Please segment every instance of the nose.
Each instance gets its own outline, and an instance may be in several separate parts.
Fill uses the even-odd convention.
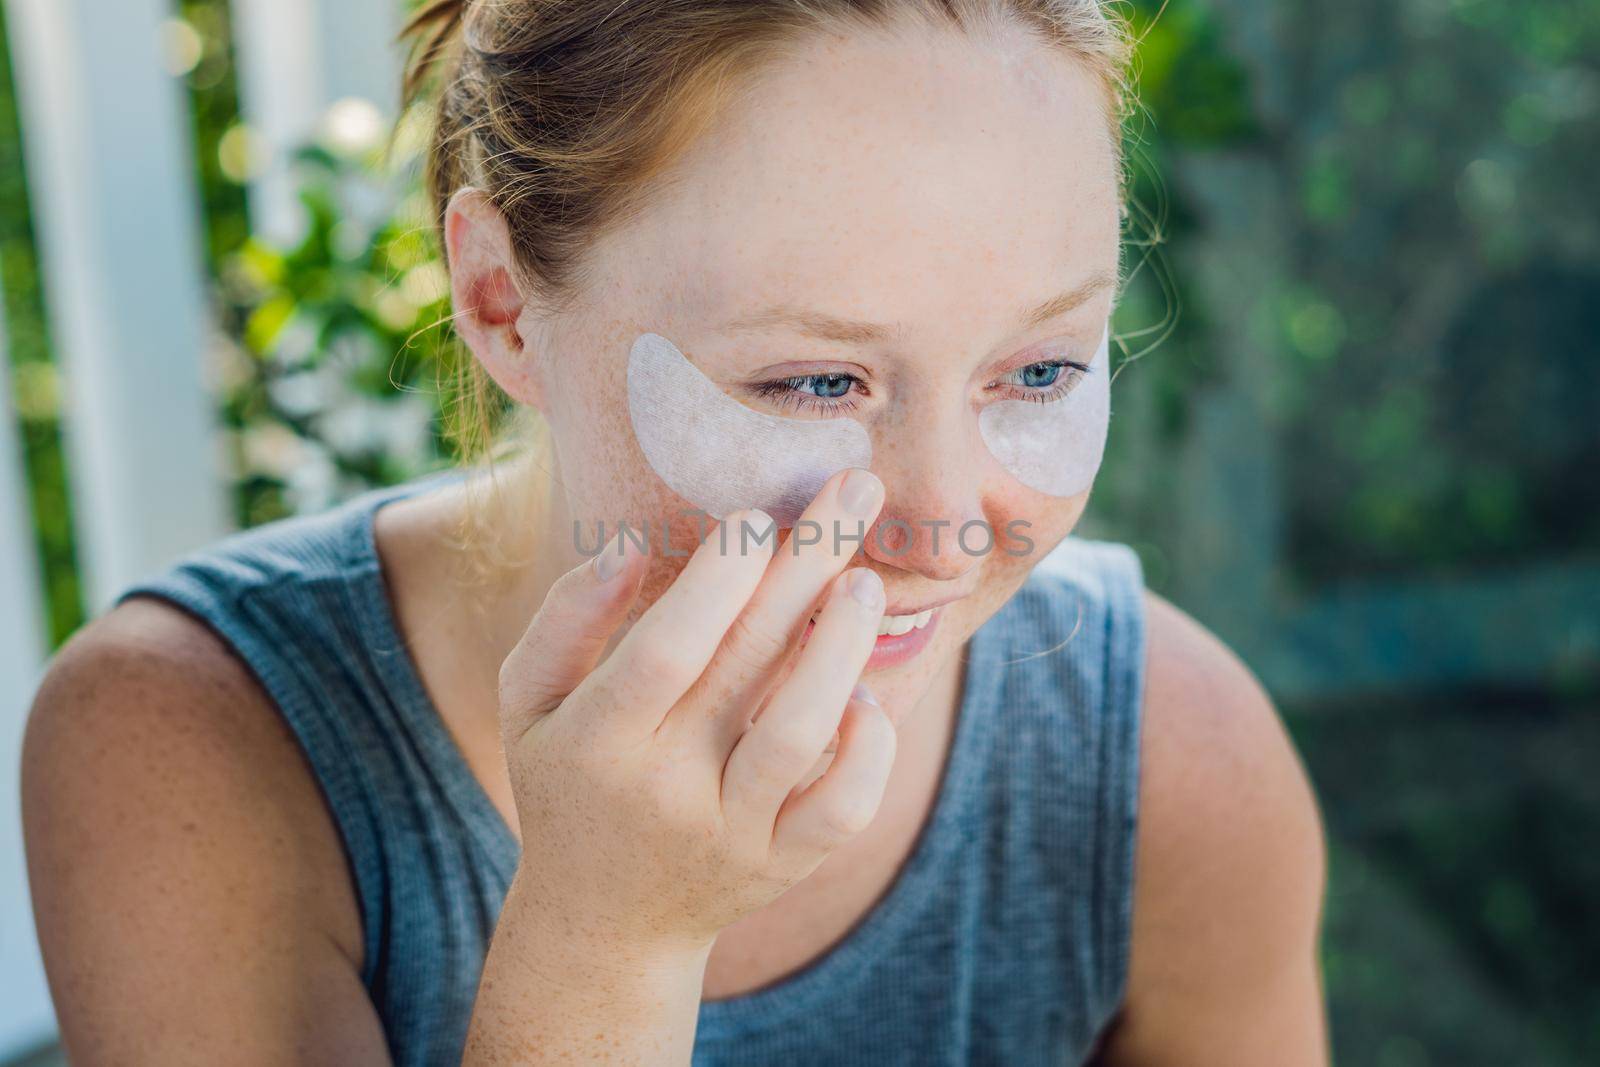
[[[973,413],[955,405],[948,414],[916,419],[903,419],[875,434],[873,470],[885,484],[885,503],[874,526],[865,539],[864,553],[883,564],[939,581],[956,580],[977,565],[986,553],[995,549],[994,533],[986,520],[982,505],[983,449]]]

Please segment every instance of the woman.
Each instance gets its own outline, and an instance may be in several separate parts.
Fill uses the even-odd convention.
[[[1093,0],[637,2],[434,3],[412,25],[441,92],[432,168],[460,333],[494,388],[548,429],[549,445],[467,477],[417,483],[229,540],[136,588],[63,651],[41,691],[26,737],[25,799],[32,889],[65,1044],[75,1063],[898,1063],[1317,1064],[1327,1061],[1316,955],[1324,850],[1311,791],[1271,706],[1251,674],[1206,629],[1144,589],[1127,546],[1072,538],[1104,439],[1105,342],[1118,279],[1126,37]],[[621,521],[652,531],[587,559]]]

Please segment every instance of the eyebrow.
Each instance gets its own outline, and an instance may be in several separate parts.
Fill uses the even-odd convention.
[[[888,340],[897,328],[875,323],[846,319],[815,310],[782,305],[772,305],[755,312],[737,317],[721,325],[722,332],[755,331],[777,327],[787,327],[822,340],[858,345]],[[1101,291],[1118,286],[1119,280],[1114,272],[1102,270],[1090,275],[1077,285],[1022,313],[1020,320],[1025,328],[1031,328],[1072,311],[1086,303]]]

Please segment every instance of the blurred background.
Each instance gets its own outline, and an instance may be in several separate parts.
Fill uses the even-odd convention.
[[[1133,275],[1114,324],[1134,357],[1119,374],[1111,448],[1080,533],[1133,544],[1151,585],[1216,630],[1263,678],[1286,718],[1319,793],[1332,844],[1324,961],[1337,1062],[1391,1067],[1600,1063],[1600,434],[1600,5],[1590,0],[1170,0],[1135,0],[1143,115],[1128,132],[1139,194],[1127,257]],[[125,584],[226,531],[309,510],[448,463],[440,416],[454,351],[445,343],[446,283],[418,187],[419,123],[396,112],[401,0],[4,0],[0,30],[0,990],[0,1063],[54,1063],[52,1015],[32,930],[17,814],[17,761],[26,708],[46,657]]]

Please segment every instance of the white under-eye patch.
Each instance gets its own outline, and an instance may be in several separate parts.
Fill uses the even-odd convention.
[[[848,467],[869,467],[873,455],[867,429],[851,418],[811,420],[779,417],[758,412],[728,396],[690,362],[672,342],[657,333],[644,333],[633,342],[628,365],[628,398],[633,428],[647,461],[672,491],[716,519],[743,508],[761,507],[781,526],[793,526],[829,477]]]
[[[989,403],[979,414],[979,427],[985,443],[1000,465],[1029,488],[1052,496],[1071,497],[1090,488],[1101,464],[1107,437],[1110,410],[1109,325],[1087,373],[1065,396],[1046,402],[1011,399]]]

